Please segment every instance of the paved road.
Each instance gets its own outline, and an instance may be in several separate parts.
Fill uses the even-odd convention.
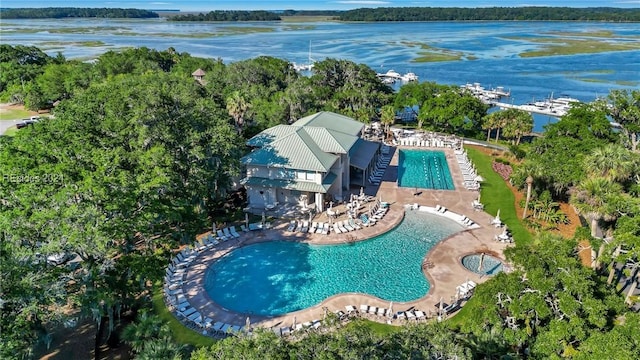
[[[5,131],[10,127],[20,122],[25,121],[22,119],[15,119],[13,120],[0,120],[0,135],[4,134]]]

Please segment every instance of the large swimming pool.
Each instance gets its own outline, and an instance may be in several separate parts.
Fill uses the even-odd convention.
[[[385,234],[360,242],[335,245],[311,245],[287,241],[277,241],[254,244],[236,249],[209,266],[205,276],[205,288],[212,300],[224,307],[237,312],[261,315],[280,315],[310,307],[333,295],[351,292],[371,294],[384,300],[403,302],[419,299],[428,293],[430,286],[422,271],[422,262],[427,252],[439,241],[463,229],[458,223],[446,218],[420,211],[407,211],[405,218],[400,225]]]
[[[398,186],[403,187],[420,188],[442,190],[454,190],[455,188],[453,181],[446,159],[444,152],[440,151],[420,150],[400,150],[399,154],[398,171]]]

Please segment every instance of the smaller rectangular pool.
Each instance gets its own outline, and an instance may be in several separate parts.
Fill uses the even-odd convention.
[[[454,190],[455,188],[445,155],[443,151],[415,150],[400,150],[399,154],[398,173],[398,186],[404,187],[444,190]]]

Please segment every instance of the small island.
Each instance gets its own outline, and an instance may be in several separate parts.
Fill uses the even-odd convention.
[[[157,13],[149,10],[135,9],[130,8],[126,9],[122,8],[74,8],[70,7],[60,8],[53,7],[49,8],[20,8],[2,9],[0,13],[3,19],[49,19],[72,18],[157,18],[160,16]]]

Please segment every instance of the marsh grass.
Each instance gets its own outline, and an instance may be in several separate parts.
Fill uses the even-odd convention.
[[[71,41],[67,42],[61,41],[46,41],[37,43],[37,47],[50,49],[53,48],[63,48],[68,46],[87,47],[102,47],[109,46],[102,41]]]
[[[431,62],[454,61],[463,59],[465,57],[465,53],[446,49],[433,47],[425,43],[417,42],[402,41],[401,44],[405,46],[414,47],[419,47],[421,51],[418,51],[418,56],[411,61],[414,62],[420,63],[423,62]],[[469,56],[466,57],[469,61],[470,60],[476,59]]]
[[[541,49],[525,51],[518,55],[523,58],[534,57],[569,55],[622,51],[636,50],[640,49],[640,42],[612,42],[600,40],[586,39],[530,39],[530,41],[544,44]]]

